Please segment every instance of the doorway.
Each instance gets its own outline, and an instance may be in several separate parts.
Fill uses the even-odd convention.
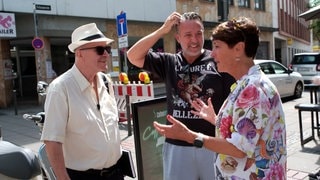
[[[21,50],[17,48],[12,48],[11,51],[11,58],[13,65],[13,71],[17,73],[17,77],[14,81],[14,90],[16,90],[16,94],[18,99],[18,101],[24,101],[37,102],[38,100],[38,95],[36,90],[37,86],[37,76],[35,58],[34,50]]]

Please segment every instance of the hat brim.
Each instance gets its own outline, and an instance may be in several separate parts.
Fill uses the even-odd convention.
[[[112,39],[111,39],[104,37],[105,38],[100,38],[88,41],[86,41],[84,40],[75,42],[68,45],[69,50],[74,53],[74,50],[81,46],[85,45],[86,44],[97,42],[106,42],[106,46],[107,45],[115,41]]]

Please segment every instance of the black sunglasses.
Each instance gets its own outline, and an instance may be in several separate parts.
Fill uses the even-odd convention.
[[[95,46],[97,47],[92,47],[80,49],[80,50],[95,49],[97,54],[99,55],[103,55],[106,50],[108,54],[111,54],[111,46],[104,46],[106,47],[100,46]]]

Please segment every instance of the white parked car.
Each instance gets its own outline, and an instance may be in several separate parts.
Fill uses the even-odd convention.
[[[289,64],[289,68],[294,70],[294,71],[298,72],[302,75],[304,79],[304,83],[307,84],[312,83],[312,80],[314,76],[320,76],[320,53],[318,52],[307,52],[303,53],[300,53],[294,54],[293,58],[290,65]]]
[[[276,61],[272,60],[265,60],[257,59],[253,61],[257,64],[260,65],[261,69],[274,84],[277,88],[281,98],[287,97],[291,97],[300,98],[302,95],[303,90],[304,92],[304,82],[303,78],[301,74],[290,69],[289,69],[280,63]]]

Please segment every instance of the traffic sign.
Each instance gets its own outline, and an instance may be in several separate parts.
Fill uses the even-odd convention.
[[[38,37],[35,37],[32,41],[32,45],[35,50],[40,50],[44,47],[44,43],[42,39]]]
[[[128,39],[127,35],[125,35],[123,36],[118,38],[119,48],[124,48],[128,47]]]
[[[118,37],[120,37],[127,34],[127,24],[126,13],[122,13],[118,15],[117,18],[117,31]]]

